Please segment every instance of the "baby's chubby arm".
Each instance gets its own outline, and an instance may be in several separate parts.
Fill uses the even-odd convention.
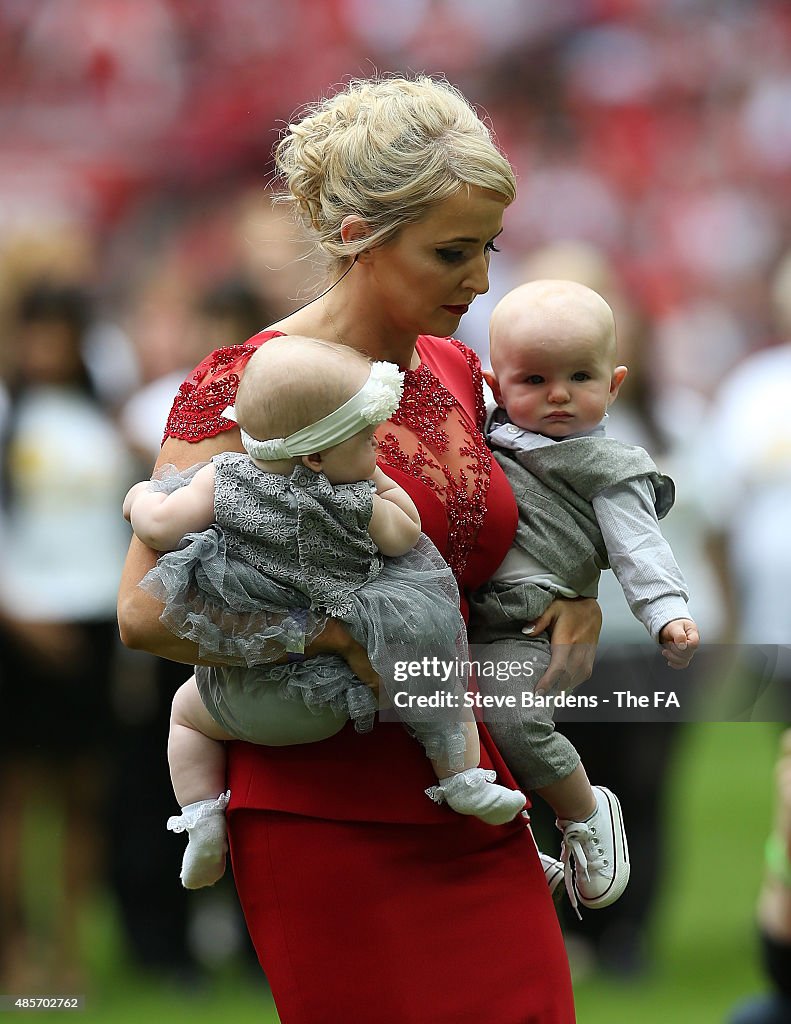
[[[395,557],[405,554],[416,544],[421,532],[421,526],[419,514],[412,500],[406,492],[377,467],[374,472],[373,481],[377,491],[373,498],[373,511],[368,528],[368,533],[382,554],[389,557]]]
[[[188,484],[169,494],[150,490],[147,480],[136,484],[129,490],[123,504],[123,515],[131,524],[136,536],[149,547],[158,551],[167,551],[175,549],[184,534],[206,530],[214,520],[214,465],[210,463],[198,470]]]

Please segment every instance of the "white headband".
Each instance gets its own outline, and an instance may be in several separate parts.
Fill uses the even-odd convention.
[[[404,374],[394,363],[378,361],[372,363],[369,377],[360,390],[342,405],[320,420],[303,428],[286,438],[259,440],[250,436],[240,427],[242,444],[250,457],[264,461],[274,461],[321,452],[348,439],[368,426],[383,422],[391,417],[398,407],[403,390]],[[224,411],[223,416],[237,422],[233,406]]]

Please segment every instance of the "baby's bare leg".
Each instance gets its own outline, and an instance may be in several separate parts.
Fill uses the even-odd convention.
[[[480,744],[478,731],[474,721],[465,722],[461,723],[465,738],[466,747],[463,768],[458,770],[464,770],[478,766],[480,762]],[[447,778],[456,773],[450,769],[447,762],[431,760],[437,779],[441,780]]]
[[[194,676],[177,691],[172,704],[168,750],[168,755],[174,791],[183,813],[168,820],[168,828],[176,832],[187,831],[188,845],[182,862],[181,879],[185,888],[195,889],[214,884],[224,874],[227,849],[227,833],[225,815],[229,794],[225,793],[226,764],[224,742],[233,738],[216,724],[201,702]]]
[[[560,780],[535,790],[549,805],[554,811],[557,818],[575,821],[584,821],[596,810],[597,802],[583,765],[579,764],[570,774]]]
[[[203,705],[193,676],[178,689],[172,702],[168,748],[168,757],[172,784],[177,801],[182,807],[197,801],[216,797],[225,790],[226,758],[223,742],[235,738],[221,729]]]

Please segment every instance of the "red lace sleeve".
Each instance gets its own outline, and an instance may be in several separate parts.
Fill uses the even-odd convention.
[[[235,427],[232,422],[222,417],[225,408],[234,403],[241,373],[258,345],[248,342],[244,344],[216,350],[203,360],[181,385],[173,403],[166,425],[163,441],[169,437],[195,443]]]
[[[482,367],[480,359],[475,351],[457,339],[450,338],[451,343],[460,351],[465,358],[470,369],[475,396],[475,404],[476,426],[481,431],[485,430],[486,412],[483,390],[483,384]]]

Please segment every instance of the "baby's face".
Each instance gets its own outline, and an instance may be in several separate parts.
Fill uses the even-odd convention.
[[[625,367],[615,367],[613,357],[614,343],[594,322],[588,327],[581,323],[571,331],[567,325],[546,323],[538,335],[532,331],[506,331],[493,350],[493,370],[496,377],[495,394],[499,405],[505,408],[511,421],[522,428],[559,440],[594,428],[602,419],[608,407],[614,399],[626,372]]]
[[[321,453],[322,462],[321,469],[332,484],[340,484],[353,483],[372,478],[376,467],[378,446],[375,435],[375,427],[370,426],[344,441]]]

